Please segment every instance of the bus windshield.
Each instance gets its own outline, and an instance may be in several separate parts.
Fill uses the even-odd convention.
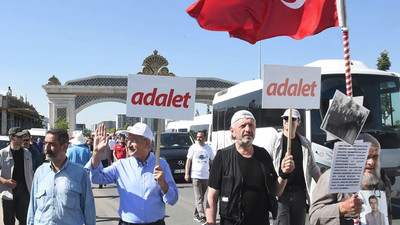
[[[353,96],[363,96],[363,106],[370,110],[368,117],[361,132],[367,132],[378,138],[383,148],[400,148],[400,139],[400,99],[399,78],[390,76],[375,75],[357,74],[352,74]],[[326,133],[320,129],[321,123],[329,107],[329,100],[333,98],[334,93],[337,89],[346,94],[344,83],[345,78],[342,73],[336,75],[323,75],[321,79],[321,101],[320,110],[312,110],[312,133],[312,141],[328,147],[333,147],[326,140]]]

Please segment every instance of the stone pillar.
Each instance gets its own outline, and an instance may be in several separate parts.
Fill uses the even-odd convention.
[[[74,98],[70,100],[67,109],[67,119],[69,126],[69,132],[70,136],[72,135],[76,128],[76,117],[75,100],[75,96]]]
[[[1,125],[1,135],[8,135],[7,124],[7,111],[6,109],[2,109],[1,112],[1,120],[2,118],[1,122],[2,120]]]
[[[54,105],[50,100],[49,98],[49,112],[48,110],[49,119],[48,124],[49,122],[49,126],[48,128],[49,130],[55,128],[55,120],[56,114]]]
[[[75,99],[76,95],[70,94],[48,94],[49,101],[49,117],[50,129],[56,127],[57,113],[59,109],[65,109],[66,113],[65,118],[67,120],[68,124],[68,132],[71,136],[72,135],[76,125],[75,104]]]

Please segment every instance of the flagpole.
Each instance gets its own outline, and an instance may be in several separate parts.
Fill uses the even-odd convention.
[[[354,97],[353,96],[352,89],[352,83],[351,68],[350,53],[349,44],[349,40],[348,27],[342,27],[343,37],[344,52],[345,66],[345,70],[346,90],[346,95],[350,98]]]
[[[345,67],[346,90],[346,95],[351,98],[352,98],[353,95],[352,90],[352,86],[351,65],[350,57],[349,40],[349,29],[347,25],[346,0],[336,0],[337,5],[337,9],[339,20],[339,24],[342,28],[343,40],[344,51]]]
[[[347,27],[347,23],[346,4],[345,0],[336,0],[337,4],[337,10],[339,18],[339,23],[342,27],[343,41],[344,50],[345,68],[346,91],[346,95],[350,98],[354,97],[353,96],[352,89],[351,64],[350,58],[349,39],[349,28]],[[360,218],[359,214],[353,216],[354,221],[354,225],[356,225],[360,224]],[[354,192],[352,197],[354,198],[358,198],[358,193]]]
[[[259,41],[259,79],[261,79],[262,78],[261,73],[261,66],[262,68],[261,63],[261,41]]]

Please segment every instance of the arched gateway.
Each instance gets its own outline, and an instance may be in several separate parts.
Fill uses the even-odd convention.
[[[115,102],[126,103],[128,76],[100,75],[102,76],[92,76],[74,80],[67,81],[64,85],[54,76],[50,78],[48,84],[42,86],[45,90],[49,99],[49,129],[54,128],[57,118],[64,118],[68,121],[70,134],[75,130],[76,120],[76,114],[86,108],[98,103],[107,102]],[[235,82],[214,78],[197,77],[196,96],[195,102],[200,103],[211,104],[215,93],[236,84]],[[176,76],[169,72],[167,67],[168,61],[163,57],[157,54],[155,50],[152,55],[146,58],[143,62],[142,66],[144,66],[143,70],[138,74],[155,75]]]

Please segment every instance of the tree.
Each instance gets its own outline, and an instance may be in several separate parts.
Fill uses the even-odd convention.
[[[43,125],[43,119],[41,115],[39,118],[34,119],[33,123],[33,127],[36,128],[41,128],[45,127]]]
[[[392,97],[390,93],[382,93],[380,97],[381,97],[381,104],[383,121],[385,121],[385,123],[390,119],[392,119],[392,116],[395,110],[392,106],[392,101],[391,97]],[[388,51],[384,49],[384,51],[380,53],[380,57],[377,58],[377,69],[381,70],[386,71],[390,69],[391,63],[388,55]],[[387,88],[389,87],[385,87],[383,88]],[[392,122],[390,124],[394,122],[392,120]]]
[[[107,133],[112,134],[114,133],[115,129],[116,128],[109,128],[111,129],[107,129]]]
[[[381,70],[386,71],[390,69],[391,63],[388,55],[388,51],[386,50],[384,50],[384,51],[380,53],[380,57],[377,58],[377,69]]]
[[[127,130],[127,128],[131,125],[128,123],[126,124],[125,124],[123,129],[126,130]]]
[[[195,114],[195,116],[199,116],[200,114],[198,110],[199,109],[196,109]]]
[[[210,106],[211,105],[207,104],[207,114],[211,114]]]
[[[84,136],[89,137],[90,137],[92,133],[91,130],[87,129],[86,128],[83,132]]]
[[[58,119],[57,117],[56,124],[56,128],[58,128],[68,130],[69,125],[66,119],[61,117],[59,117]]]

